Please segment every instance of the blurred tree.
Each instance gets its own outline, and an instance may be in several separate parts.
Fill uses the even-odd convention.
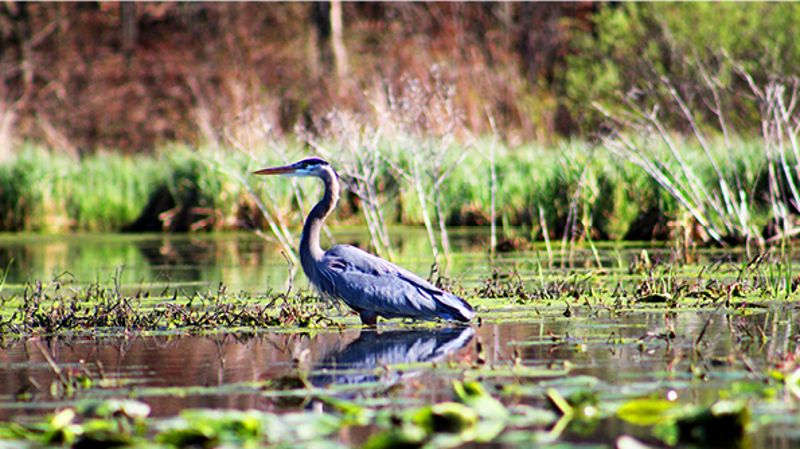
[[[138,25],[136,15],[136,3],[132,2],[121,2],[121,8],[122,12],[121,17],[122,49],[124,53],[128,56],[133,52],[138,39]]]
[[[315,42],[316,54],[311,59],[311,66],[315,69],[314,73],[317,78],[321,78],[326,74],[333,73],[333,52],[330,43],[332,31],[331,12],[330,14],[331,6],[330,2],[314,2],[311,7],[310,18],[313,25],[312,41]]]
[[[343,31],[342,12],[341,1],[335,0],[331,2],[331,12],[330,16],[331,20],[332,44],[335,59],[336,71],[339,79],[342,80],[346,78],[348,74],[348,68],[347,57],[343,39]]]
[[[598,128],[603,120],[602,115],[590,106],[594,100],[615,111],[627,97],[646,110],[660,104],[659,116],[673,129],[685,130],[686,125],[681,108],[669,99],[671,94],[662,88],[662,80],[668,80],[686,101],[688,106],[706,126],[717,127],[717,117],[710,107],[708,87],[700,68],[704,68],[719,84],[720,91],[735,93],[724,111],[743,133],[760,131],[758,105],[748,99],[749,84],[729,62],[736,61],[751,74],[756,85],[763,85],[771,77],[796,76],[800,68],[800,48],[795,44],[800,38],[800,4],[794,3],[624,3],[600,9],[593,17],[595,33],[577,35],[567,61],[566,96],[584,118],[583,125],[585,131]]]
[[[592,132],[601,123],[588,104],[609,100],[620,91],[650,92],[640,96],[643,101],[657,100],[658,93],[647,88],[658,76],[669,76],[683,95],[696,99],[698,110],[710,117],[696,96],[699,76],[691,61],[701,61],[716,71],[720,66],[719,49],[725,49],[758,77],[768,73],[797,73],[800,8],[797,4],[735,3],[692,3],[624,4],[589,2],[567,3],[354,3],[334,1],[307,3],[130,3],[102,2],[48,3],[0,3],[0,104],[3,108],[0,130],[80,155],[104,148],[131,152],[148,151],[166,142],[214,143],[222,131],[244,127],[243,116],[255,113],[277,133],[292,133],[298,123],[309,126],[335,106],[359,114],[375,114],[374,104],[387,98],[385,87],[401,90],[407,77],[430,83],[433,66],[443,82],[456,88],[455,105],[464,116],[464,124],[474,133],[490,132],[490,115],[509,143]],[[744,124],[753,113],[742,101],[729,104]],[[742,79],[725,75],[720,80],[735,89]]]

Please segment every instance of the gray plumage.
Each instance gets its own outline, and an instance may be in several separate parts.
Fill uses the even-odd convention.
[[[304,227],[300,245],[301,264],[306,275],[323,295],[340,299],[357,312],[365,325],[376,325],[378,315],[387,318],[407,318],[431,320],[437,319],[467,321],[473,318],[475,314],[471,306],[464,300],[435,286],[409,271],[350,245],[338,245],[325,252],[320,245],[320,232],[324,219],[335,208],[339,198],[339,184],[338,175],[326,161],[318,158],[309,158],[290,165],[260,170],[254,173],[264,175],[281,174],[285,176],[316,177],[325,183],[325,195],[309,214]]]

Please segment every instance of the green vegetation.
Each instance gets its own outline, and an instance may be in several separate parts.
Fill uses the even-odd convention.
[[[117,154],[102,154],[79,162],[69,157],[31,146],[24,146],[14,157],[0,168],[0,199],[3,205],[0,220],[0,229],[4,231],[51,232],[63,232],[71,230],[92,231],[116,231],[126,224],[132,222],[145,206],[148,196],[167,173],[155,158],[141,158],[135,161]]]
[[[202,142],[201,150],[189,150],[180,143],[153,145],[126,158],[71,145],[68,138],[47,126],[51,152],[27,146],[12,149],[0,173],[0,228],[9,231],[50,232],[269,229],[287,249],[293,245],[289,226],[298,223],[309,202],[307,183],[252,180],[247,173],[260,166],[286,163],[311,154],[326,157],[336,166],[348,189],[334,221],[368,226],[373,251],[384,257],[393,258],[389,225],[425,225],[433,254],[450,254],[447,226],[490,224],[501,228],[500,235],[493,230],[491,249],[518,249],[533,240],[560,241],[562,249],[578,241],[671,239],[685,244],[764,245],[795,233],[793,221],[800,199],[796,168],[800,153],[796,132],[798,96],[793,35],[799,8],[793,4],[664,4],[583,5],[564,11],[561,6],[502,5],[453,5],[455,14],[494,36],[510,32],[508,24],[521,19],[521,45],[504,38],[492,44],[465,30],[463,38],[487,51],[452,56],[455,64],[416,63],[377,82],[361,79],[379,59],[366,48],[408,48],[408,41],[382,40],[356,24],[403,23],[409,16],[385,4],[369,14],[350,4],[345,45],[367,51],[348,73],[336,72],[361,82],[330,85],[317,66],[308,69],[322,81],[287,77],[279,114],[265,106],[276,93],[264,88],[262,64],[272,56],[243,52],[258,60],[251,65],[234,62],[228,52],[214,53],[223,68],[246,67],[243,73],[202,72],[203,80],[192,78],[185,104],[197,104],[191,115],[204,138],[191,137],[187,124],[177,125],[179,138],[154,138],[165,130],[149,130],[138,142]],[[244,6],[226,11],[207,5],[183,13],[181,21],[204,10],[243,19],[234,40],[245,47],[265,40],[297,47],[292,29],[310,31],[317,25],[297,19],[313,12],[307,6],[281,5],[267,11]],[[537,40],[529,19],[557,15],[562,26],[544,33],[563,34],[564,55],[538,69],[524,63],[525,81],[507,72],[513,61],[530,63],[530,43]],[[214,104],[202,87],[208,75],[225,86],[243,86],[234,112],[221,94],[212,96],[225,104]],[[341,94],[358,84],[359,93],[321,103],[306,98],[314,95],[309,83]],[[248,21],[249,13],[266,15],[284,32],[264,37],[264,30]],[[424,23],[446,6],[407,6]],[[302,51],[293,53],[286,73],[295,73],[315,58],[295,59]],[[131,63],[131,77],[142,76],[158,66]],[[551,139],[558,122],[568,123],[562,133],[576,140]],[[84,19],[82,10],[67,9],[62,13],[76,23]],[[21,20],[42,21],[55,12],[41,6],[41,16]],[[698,29],[686,26],[709,16],[715,17]],[[502,83],[489,82],[488,73],[501,73]],[[143,58],[149,50],[137,49],[129,58]],[[164,18],[179,13],[170,6],[164,6]],[[139,23],[140,16],[123,14],[123,20]],[[410,27],[410,37],[430,32]],[[498,104],[484,105],[488,98],[505,98]],[[53,47],[58,54],[74,43]],[[319,52],[331,43],[319,41]],[[510,230],[523,225],[522,235]],[[197,51],[189,45],[179,51]]]
[[[28,423],[0,423],[0,438],[7,440],[26,440],[44,445],[79,446],[97,444],[127,447],[144,447],[157,443],[162,447],[252,447],[265,444],[281,447],[300,444],[334,448],[350,447],[330,440],[333,435],[352,427],[370,426],[374,432],[362,447],[372,449],[404,447],[449,448],[472,442],[559,444],[560,433],[567,429],[595,428],[601,420],[615,416],[638,426],[652,427],[656,435],[668,444],[719,444],[724,441],[726,447],[742,444],[749,421],[748,409],[743,402],[720,401],[709,407],[683,406],[670,401],[651,398],[631,399],[623,398],[598,404],[596,394],[587,391],[564,398],[555,383],[546,393],[553,402],[550,408],[518,404],[506,405],[488,393],[480,383],[454,381],[454,402],[445,402],[398,411],[366,407],[344,400],[323,396],[316,399],[333,408],[333,413],[300,412],[277,414],[259,411],[192,409],[184,410],[179,417],[168,419],[147,418],[151,409],[146,403],[128,399],[86,402],[75,408],[65,408],[44,422]]]
[[[743,253],[738,263],[726,257],[701,267],[690,262],[697,254],[673,251],[669,254],[651,255],[644,250],[630,261],[616,260],[612,269],[593,267],[589,253],[578,257],[586,267],[565,273],[557,268],[557,264],[576,264],[575,260],[539,261],[538,269],[525,271],[513,261],[497,262],[490,272],[471,280],[438,279],[453,292],[469,300],[481,311],[491,310],[502,304],[553,307],[552,313],[569,315],[576,304],[603,309],[614,316],[643,308],[733,310],[768,307],[773,303],[797,298],[800,283],[779,251],[769,251],[748,259]],[[38,281],[14,288],[3,296],[0,312],[0,334],[7,338],[81,332],[114,331],[215,331],[233,328],[251,331],[264,328],[340,328],[345,324],[332,317],[342,315],[330,302],[321,300],[302,291],[290,294],[269,291],[265,294],[229,291],[225,286],[188,293],[185,286],[157,286],[158,291],[151,291],[143,285],[123,285],[119,270],[112,278],[112,285],[97,282],[84,286],[69,276],[61,276],[48,283]],[[355,318],[348,310],[346,324]]]
[[[707,349],[697,342],[690,374],[675,373],[653,381],[647,373],[622,390],[595,377],[571,372],[570,366],[527,366],[516,356],[503,364],[488,364],[481,354],[471,361],[432,367],[429,363],[382,367],[379,371],[400,372],[419,369],[455,373],[463,380],[453,380],[451,398],[424,405],[405,405],[391,401],[382,406],[363,399],[344,399],[338,396],[353,392],[354,385],[315,387],[306,380],[313,372],[298,366],[298,373],[282,378],[217,387],[124,388],[124,379],[95,377],[86,369],[61,368],[49,358],[50,367],[59,375],[48,393],[69,404],[45,419],[27,418],[0,423],[0,440],[24,440],[36,444],[69,446],[102,443],[137,447],[158,443],[164,447],[219,446],[248,447],[265,444],[277,446],[323,444],[327,447],[353,447],[347,443],[339,443],[336,437],[354,428],[370,429],[362,448],[416,447],[455,447],[468,442],[564,444],[564,433],[583,435],[587,439],[601,423],[616,418],[641,428],[635,435],[656,437],[668,445],[687,444],[705,445],[723,440],[732,445],[747,444],[749,433],[783,421],[780,415],[791,411],[791,404],[776,398],[784,388],[796,395],[798,372],[755,371],[756,378],[734,376],[730,388],[719,393],[724,399],[710,401],[706,394],[696,398],[686,390],[688,385],[706,385],[715,364],[732,364],[703,354]],[[149,418],[148,398],[163,395],[182,397],[213,394],[254,394],[290,405],[290,409],[281,413],[256,410],[185,409],[177,417]],[[601,337],[550,335],[543,340],[513,342],[515,348],[546,344],[562,351],[577,346],[582,354],[594,346],[617,352],[637,348],[642,352],[663,349],[663,344],[681,346],[686,338],[668,330],[662,334],[648,333],[641,340],[613,334]],[[386,385],[376,383],[359,386],[360,391],[383,391]],[[90,392],[105,391],[100,396],[129,394],[129,398],[96,399]],[[735,336],[745,348],[750,329],[743,328]],[[315,404],[326,412],[298,410],[298,406]],[[592,318],[591,309],[580,306],[580,314]],[[755,360],[750,358],[746,368],[753,371]],[[491,311],[484,316],[493,321]]]
[[[796,439],[800,373],[794,302],[800,295],[791,246],[799,211],[800,6],[791,3],[443,4],[113,4],[55,6],[12,2],[0,7],[5,30],[0,66],[15,68],[0,75],[0,231],[40,233],[247,231],[276,237],[284,252],[243,251],[234,243],[215,255],[150,243],[115,251],[115,260],[163,272],[124,276],[120,266],[109,285],[97,280],[84,286],[60,266],[76,257],[62,249],[52,283],[25,280],[44,260],[20,247],[0,254],[0,349],[22,345],[26,359],[9,365],[18,388],[0,398],[7,408],[56,410],[45,419],[22,414],[0,424],[0,439],[24,445],[182,447],[341,447],[357,434],[363,448],[454,447],[468,443],[555,445],[596,437],[598,427],[616,421],[637,438],[672,446],[761,447],[748,440],[765,428],[788,427]],[[316,181],[253,178],[252,170],[292,162],[308,155],[330,159],[345,184],[341,205],[327,224],[366,226],[372,251],[393,259],[399,226],[424,226],[437,275],[440,251],[455,270],[447,228],[492,225],[490,245],[477,239],[481,263],[470,253],[466,277],[434,279],[474,304],[479,318],[468,328],[393,321],[379,331],[355,334],[353,314],[289,286],[278,294],[268,278],[266,294],[230,291],[214,277],[225,268],[206,266],[171,284],[170,268],[198,268],[203,257],[250,268],[237,276],[263,279],[264,264],[294,263],[295,232],[320,189]],[[108,340],[126,340],[126,348],[149,336],[174,341],[220,335],[218,384],[140,385],[123,370],[110,374],[99,360]],[[150,399],[246,395],[267,410],[189,409],[169,418],[151,417]],[[220,341],[228,337],[244,344],[265,339],[285,365],[277,371],[253,370],[250,379],[223,380],[232,360],[266,360],[244,345],[229,359]],[[406,351],[396,331],[428,333],[430,340],[413,340],[413,348],[437,344],[459,328],[458,357],[391,362],[386,354]],[[307,359],[313,339],[361,351],[377,364],[361,367],[353,363]],[[667,251],[639,251],[629,260],[605,250],[603,240],[663,240]],[[97,345],[85,360],[61,362],[52,347],[90,338]],[[420,243],[404,241],[404,252],[430,263]],[[636,448],[638,441],[626,434],[611,444]],[[700,246],[735,246],[737,251],[713,253]],[[109,256],[103,241],[83,251]],[[342,384],[311,381],[353,374]],[[431,377],[446,389],[422,387]],[[149,368],[146,352],[133,362]],[[369,352],[383,343],[391,352]]]
[[[247,174],[253,169],[285,162],[276,158],[275,150],[248,156],[233,152],[172,148],[163,155],[126,157],[114,155],[91,156],[79,162],[28,146],[0,169],[0,201],[5,205],[0,222],[5,231],[46,232],[120,231],[146,219],[155,224],[137,230],[220,230],[266,228],[265,219],[254,200],[264,201],[268,212],[287,225],[297,225],[313,199],[316,182],[299,183],[296,191],[290,181],[254,179]],[[495,220],[510,238],[510,227],[526,226],[525,239],[541,239],[546,231],[550,239],[584,240],[583,230],[591,230],[592,240],[621,239],[637,217],[653,207],[672,220],[680,219],[682,207],[632,164],[620,160],[605,150],[577,143],[554,150],[531,147],[509,149],[499,145],[495,162],[497,180]],[[491,167],[476,149],[467,148],[441,187],[442,220],[449,226],[490,224],[491,218]],[[391,165],[384,160],[378,162],[375,181],[377,200],[389,225],[421,225],[424,221],[414,182],[401,174],[414,163],[408,154],[391,150],[390,142],[379,141],[378,146]],[[764,227],[769,210],[761,192],[756,189],[765,169],[759,153],[751,150],[755,143],[741,143],[730,157],[749,193],[753,206],[753,226]],[[678,149],[690,163],[698,179],[710,192],[718,187],[712,165],[696,155],[699,150],[685,145]],[[354,194],[347,192],[331,224],[363,224],[365,210]],[[280,148],[296,160],[309,153]],[[346,167],[339,170],[344,180],[352,186]],[[297,195],[306,200],[301,209],[297,208]],[[677,224],[666,233],[681,234]],[[429,201],[430,213],[437,217],[437,211]],[[425,190],[430,181],[423,180]]]
[[[567,87],[569,105],[585,120],[587,130],[596,129],[605,119],[595,106],[598,102],[611,111],[627,110],[632,103],[647,111],[659,104],[658,114],[668,129],[686,131],[682,108],[671,100],[670,85],[679,92],[701,127],[723,133],[726,125],[720,126],[719,115],[724,115],[727,124],[747,136],[760,135],[760,118],[764,101],[753,96],[752,87],[767,85],[770,81],[784,83],[791,88],[796,82],[791,78],[800,71],[797,46],[793,44],[798,38],[798,23],[800,16],[799,5],[759,3],[740,4],[663,2],[659,3],[628,3],[613,7],[600,8],[593,17],[594,33],[575,34],[574,52],[570,55],[563,74]]]
[[[268,326],[297,326],[305,328],[326,327],[335,324],[322,313],[328,308],[326,304],[300,295],[289,297],[284,294],[271,294],[261,298],[242,293],[230,294],[221,285],[216,294],[196,293],[177,303],[178,292],[165,288],[159,295],[141,291],[133,295],[123,295],[121,285],[102,289],[99,284],[92,284],[85,289],[77,288],[65,292],[62,281],[55,281],[48,286],[39,282],[25,287],[21,294],[4,298],[0,335],[29,335],[41,333],[55,335],[65,332],[95,331],[99,329],[134,331],[162,330],[171,331],[182,329],[209,330],[234,327],[251,329]]]
[[[576,52],[568,58],[570,69],[564,73],[574,107],[582,111],[589,129],[599,129],[603,146],[641,168],[677,202],[708,240],[722,245],[772,241],[794,233],[794,216],[800,195],[796,176],[800,150],[796,137],[798,93],[796,46],[792,45],[797,28],[792,25],[800,18],[796,6],[751,3],[746,6],[684,3],[630,4],[601,9],[595,16],[595,33],[576,38]],[[697,155],[708,159],[701,169],[695,159],[679,149],[684,146],[698,148]],[[762,212],[766,201],[771,216],[767,227],[754,217]],[[743,150],[754,153],[741,159]],[[758,139],[758,145],[742,144]]]

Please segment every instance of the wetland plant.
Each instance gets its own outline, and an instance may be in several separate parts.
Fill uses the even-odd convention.
[[[604,146],[622,158],[639,166],[688,211],[692,219],[685,232],[686,237],[725,246],[743,243],[763,248],[765,241],[775,241],[794,233],[791,215],[800,203],[800,194],[796,183],[800,153],[796,137],[797,127],[798,80],[771,72],[754,75],[741,63],[723,52],[716,55],[713,74],[709,63],[696,56],[684,56],[680,63],[687,73],[696,73],[698,81],[694,91],[689,91],[668,75],[659,75],[657,69],[653,68],[654,77],[643,86],[619,97],[622,108],[613,110],[600,103],[593,103],[615,126],[612,132],[601,136]],[[760,114],[761,139],[756,150],[736,142],[732,120],[727,111],[729,105],[741,101],[754,102]],[[689,134],[679,136],[664,121],[662,111],[678,111]],[[756,220],[761,214],[757,206],[765,202],[772,216],[770,224],[760,231]],[[717,120],[717,136],[697,120],[706,112]],[[703,98],[704,110],[693,109],[691,101],[697,97]],[[681,151],[680,146],[696,148],[694,151]],[[732,83],[733,78],[743,80],[740,84]]]
[[[67,332],[94,332],[99,329],[126,331],[166,330],[173,331],[206,331],[223,328],[254,328],[276,326],[296,326],[304,328],[327,327],[336,324],[326,317],[325,304],[305,297],[271,293],[262,298],[257,298],[241,293],[232,295],[222,286],[212,296],[199,293],[180,299],[180,291],[167,288],[161,293],[140,292],[131,296],[122,295],[118,287],[105,287],[93,283],[85,290],[66,287],[58,280],[46,285],[39,281],[26,285],[21,294],[4,298],[0,333],[4,336],[56,335]]]
[[[389,221],[385,212],[386,203],[394,203],[396,221],[406,222],[411,211],[418,212],[427,231],[433,256],[437,261],[440,245],[447,261],[451,252],[447,230],[447,217],[450,204],[458,199],[444,195],[446,181],[457,167],[467,156],[469,148],[457,144],[455,136],[462,128],[459,112],[455,107],[453,86],[445,85],[438,70],[434,68],[430,73],[430,82],[406,78],[398,94],[391,86],[384,86],[385,96],[370,99],[380,119],[375,123],[368,123],[363,117],[351,116],[337,110],[315,120],[315,133],[302,129],[302,138],[319,153],[337,166],[344,181],[354,195],[361,200],[361,207],[377,255],[393,259],[388,229]],[[406,207],[414,201],[402,202],[402,193],[409,193],[417,202],[416,207]]]
[[[489,393],[484,385],[474,381],[453,381],[453,399],[420,406],[374,408],[350,401],[323,396],[319,398],[330,406],[327,412],[303,411],[278,414],[256,410],[210,409],[186,409],[174,418],[148,418],[150,407],[147,403],[129,399],[114,399],[87,401],[75,407],[67,407],[40,422],[0,423],[0,439],[51,445],[143,446],[153,442],[169,447],[252,447],[266,444],[279,446],[324,444],[333,447],[347,447],[329,440],[351,428],[369,426],[370,435],[362,447],[377,449],[400,447],[457,447],[467,443],[546,444],[559,443],[565,431],[590,436],[602,420],[615,417],[633,425],[650,428],[653,435],[666,444],[715,444],[727,442],[726,448],[746,443],[750,409],[740,401],[718,401],[709,407],[679,404],[674,401],[649,397],[625,397],[602,401],[591,391],[571,388],[573,394],[563,395],[575,383],[565,379],[546,382],[551,385],[538,401],[550,407],[514,402],[508,404]]]
[[[359,123],[355,118],[347,116],[339,110],[333,110],[316,127],[322,131],[329,144],[320,141],[312,134],[305,130],[303,137],[316,151],[332,161],[339,169],[341,177],[347,189],[360,200],[360,208],[370,234],[372,246],[377,254],[390,260],[394,259],[389,233],[384,204],[400,194],[391,187],[398,185],[387,174],[386,156],[381,147],[382,129],[375,129],[369,125]],[[329,150],[330,146],[336,146],[336,151]]]

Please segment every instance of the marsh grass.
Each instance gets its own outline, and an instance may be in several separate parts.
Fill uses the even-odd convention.
[[[675,62],[697,74],[697,81],[693,89],[687,89],[676,79],[675,72],[655,78],[638,89],[618,94],[619,108],[597,102],[592,104],[608,118],[611,131],[600,136],[604,146],[616,154],[640,167],[677,201],[691,215],[697,239],[719,245],[742,244],[762,251],[765,243],[780,241],[783,246],[786,239],[799,231],[793,222],[800,196],[797,179],[800,147],[797,143],[799,83],[796,77],[782,73],[778,59],[763,65],[749,65],[737,60],[723,50],[715,54],[715,64],[708,64],[696,56],[684,55]],[[756,134],[732,118],[731,104],[758,109],[759,130]],[[666,125],[664,110],[675,110],[685,131],[680,134],[674,131],[676,124]],[[758,134],[756,145],[742,145],[737,136]],[[701,124],[699,118],[705,115],[717,123]],[[759,218],[768,209],[769,227]],[[701,98],[703,106],[691,104]],[[683,151],[687,146],[695,151]],[[765,60],[775,57],[769,53]]]
[[[420,203],[418,185],[413,176],[405,177],[400,172],[410,173],[414,158],[387,134],[368,141],[378,155],[377,166],[369,169],[368,183],[347,182],[339,209],[328,222],[332,225],[359,225],[371,221],[375,227],[374,238],[382,248],[391,241],[382,226],[425,224],[423,205],[429,208],[429,229],[439,235],[441,227],[498,224],[499,239],[547,240],[552,247],[550,252],[569,253],[577,242],[621,239],[638,216],[653,207],[671,222],[669,231],[677,241],[692,224],[682,222],[686,209],[668,190],[630,162],[586,143],[570,142],[553,149],[535,146],[509,147],[502,142],[474,139],[472,145],[496,146],[493,165],[479,151],[471,151],[465,158],[458,145],[448,149],[448,175],[438,187],[438,194],[424,181],[425,201]],[[4,231],[51,232],[105,232],[123,229],[141,216],[155,196],[166,193],[173,206],[153,217],[161,229],[184,229],[188,231],[257,230],[272,228],[268,236],[280,236],[288,249],[296,247],[298,231],[307,211],[320,193],[318,184],[248,176],[255,169],[287,163],[318,153],[317,148],[337,149],[341,142],[321,141],[313,148],[255,138],[231,143],[235,150],[173,146],[153,155],[125,157],[112,154],[92,156],[79,161],[26,145],[0,169],[0,226]],[[763,227],[770,217],[768,187],[759,187],[765,168],[763,154],[751,151],[759,142],[733,141],[729,160],[742,184],[751,188],[749,218],[752,227]],[[676,148],[692,166],[697,180],[710,186],[717,182],[716,172],[690,143],[676,142]],[[492,215],[492,165],[495,178],[495,211]],[[360,199],[349,188],[370,192]],[[185,222],[185,229],[174,226],[179,221]],[[651,151],[664,151],[655,145]]]
[[[292,374],[267,381],[235,383],[235,393],[278,398],[286,404],[320,406],[278,414],[259,411],[187,410],[171,420],[146,419],[150,406],[130,400],[95,401],[90,397],[73,406],[64,399],[79,399],[88,391],[124,385],[124,378],[105,377],[102,365],[60,364],[42,347],[38,347],[55,377],[48,394],[59,400],[59,412],[43,420],[0,423],[0,439],[49,444],[68,442],[80,446],[113,440],[144,445],[153,439],[166,446],[290,444],[329,441],[350,427],[371,426],[367,447],[385,447],[385,442],[402,441],[436,445],[474,442],[560,441],[567,430],[592,429],[614,417],[640,426],[660,425],[646,431],[672,445],[704,432],[705,427],[722,425],[739,440],[746,435],[743,421],[751,410],[757,419],[771,419],[766,410],[775,407],[774,391],[788,390],[797,395],[797,367],[793,357],[792,317],[785,303],[767,306],[758,302],[782,299],[782,289],[773,290],[772,267],[782,257],[777,250],[750,260],[723,259],[701,268],[683,263],[679,256],[659,258],[643,254],[631,261],[626,279],[588,270],[533,276],[512,269],[494,270],[476,292],[504,309],[518,306],[529,321],[539,304],[559,303],[561,310],[549,310],[549,319],[584,316],[557,333],[528,333],[523,340],[511,340],[513,347],[535,344],[554,352],[576,350],[556,356],[564,364],[549,363],[540,352],[526,359],[515,351],[505,360],[481,360],[479,342],[476,346],[477,355],[443,363],[417,363],[412,368],[452,374],[452,399],[430,404],[430,395],[424,395],[420,404],[397,401],[386,385],[375,382],[358,386],[316,388],[303,381],[315,368],[298,363]],[[239,336],[272,327],[284,332],[308,332],[309,328],[340,326],[339,320],[331,320],[322,304],[302,297],[272,292],[261,296],[230,292],[222,285],[206,293],[187,296],[176,290],[127,294],[117,280],[109,285],[90,284],[83,289],[76,281],[57,279],[48,284],[35,282],[18,295],[3,298],[0,339],[89,334],[95,337],[117,333],[129,338],[139,332],[189,333],[199,335],[227,330]],[[685,359],[686,376],[695,376],[698,383],[725,380],[719,395],[744,400],[738,405],[715,400],[713,405],[683,393],[679,404],[660,397],[676,387],[645,375],[630,389],[583,373],[588,359],[609,362],[607,351],[655,352],[660,363],[669,363],[672,345],[680,349],[674,360]],[[723,357],[713,357],[720,347],[700,344],[714,339],[703,325],[699,335],[677,331],[672,317],[679,311],[706,311],[706,323],[723,310],[730,330]],[[630,333],[616,335],[605,327],[594,328],[597,317],[653,312],[660,329],[636,325]],[[175,396],[230,394],[216,385],[158,388]],[[766,361],[757,358],[747,348],[760,334],[763,343],[779,349]],[[771,316],[749,322],[737,318],[769,306]],[[407,365],[381,364],[380,372],[414,371]],[[142,400],[155,396],[154,389],[140,388],[130,393]],[[502,312],[488,310],[484,318],[501,321]],[[48,390],[31,378],[42,402]],[[773,330],[767,338],[763,326],[780,326],[788,331]],[[335,395],[343,391],[360,393],[344,399]],[[603,356],[588,355],[599,347]],[[346,364],[338,369],[359,371]],[[726,413],[708,414],[723,407]],[[744,375],[730,381],[731,373]],[[583,335],[581,327],[594,329]],[[666,437],[664,427],[674,429]]]
[[[0,332],[4,337],[105,331],[110,332],[152,331],[178,332],[191,331],[207,332],[221,329],[287,327],[299,329],[342,326],[341,310],[334,311],[332,304],[291,288],[286,292],[269,291],[262,295],[230,291],[222,284],[213,290],[186,293],[181,286],[135,287],[122,285],[122,270],[111,275],[111,282],[83,285],[67,272],[46,283],[35,281],[4,295],[0,312]],[[566,304],[566,313],[576,306],[596,307],[616,313],[637,304],[662,305],[671,308],[717,306],[720,301],[733,308],[794,298],[800,285],[796,278],[788,282],[781,252],[775,249],[750,259],[721,258],[704,266],[688,264],[678,251],[651,256],[645,251],[626,262],[618,261],[622,268],[609,271],[588,266],[580,268],[545,268],[541,261],[537,270],[522,271],[515,265],[495,264],[486,276],[466,280],[440,277],[439,282],[480,308],[484,303],[549,307],[554,304]]]
[[[612,270],[584,268],[546,268],[540,260],[538,270],[524,271],[515,265],[495,265],[488,274],[478,278],[470,296],[478,298],[499,299],[503,302],[536,307],[562,302],[566,305],[565,313],[568,317],[571,309],[577,306],[587,307],[598,313],[602,310],[613,315],[642,305],[672,309],[723,307],[727,310],[765,307],[768,303],[796,299],[800,288],[800,277],[787,282],[788,276],[783,254],[777,247],[751,258],[743,257],[738,260],[730,256],[721,257],[707,264],[699,266],[693,263],[687,263],[685,257],[679,250],[650,256],[646,250],[626,262],[619,261],[620,267]]]
[[[163,174],[157,159],[149,158],[134,160],[115,154],[102,154],[79,162],[69,157],[52,153],[40,148],[25,146],[0,171],[0,196],[2,203],[2,230],[50,233],[74,231],[113,231],[132,221],[141,211],[147,201],[147,197]]]
[[[67,219],[74,221],[74,229],[95,232],[112,232],[133,221],[140,213],[146,203],[149,193],[153,191],[158,182],[163,180],[166,174],[162,166],[155,160],[132,161],[117,154],[110,153],[99,155],[80,164],[73,164],[63,180],[64,185],[61,191],[66,200]]]

